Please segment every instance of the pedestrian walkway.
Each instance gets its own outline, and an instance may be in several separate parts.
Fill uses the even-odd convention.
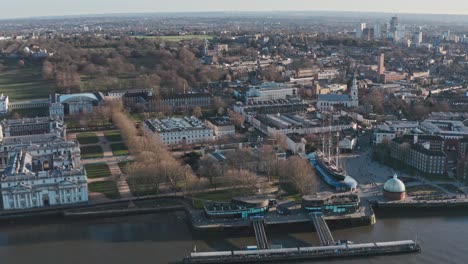
[[[109,157],[113,157],[113,153],[109,143],[105,137],[104,134],[105,133],[101,131],[97,131],[96,134],[99,140],[99,143],[98,143],[101,147],[103,151],[103,154],[104,158]]]
[[[94,132],[98,138],[98,142],[94,144],[84,144],[80,147],[89,146],[94,146],[98,145],[102,148],[103,154],[103,158],[88,159],[84,159],[80,162],[84,165],[100,163],[104,163],[108,165],[112,176],[101,177],[101,178],[88,179],[88,184],[96,182],[109,181],[113,181],[116,183],[121,198],[132,198],[133,196],[128,185],[127,181],[127,176],[123,174],[118,165],[118,163],[124,161],[133,160],[133,157],[129,156],[114,156],[112,151],[111,144],[122,143],[124,141],[115,141],[109,142],[105,136],[105,131],[98,131]],[[89,197],[94,201],[110,201],[103,194],[90,192]],[[76,135],[80,133],[72,133],[68,135],[68,140],[75,140],[77,139]]]
[[[133,196],[126,180],[127,179],[126,175],[124,175],[120,169],[120,168],[116,162],[109,162],[108,165],[112,175],[114,176],[117,182],[117,185],[121,198],[129,198],[133,197]]]

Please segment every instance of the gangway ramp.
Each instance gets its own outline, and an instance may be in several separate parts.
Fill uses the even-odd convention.
[[[268,239],[267,238],[265,228],[265,224],[263,218],[254,218],[252,219],[251,219],[254,230],[255,235],[258,249],[269,249]]]
[[[322,213],[312,213],[310,215],[313,223],[320,240],[320,242],[322,246],[326,246],[335,245],[336,243],[328,226],[324,218]]]

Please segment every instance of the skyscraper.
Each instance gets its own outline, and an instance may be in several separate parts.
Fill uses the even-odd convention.
[[[366,25],[367,27],[366,23],[360,23],[357,25],[356,32],[356,37],[358,38],[362,38],[363,36],[363,32],[365,28],[366,30]]]
[[[374,39],[380,39],[382,35],[381,26],[381,24],[377,23],[374,26]]]
[[[391,18],[390,25],[390,31],[392,32],[396,32],[397,29],[399,25],[399,22],[398,17],[395,16]]]
[[[412,44],[413,46],[418,47],[421,45],[423,36],[422,33],[421,29],[419,26],[418,30],[413,33]]]

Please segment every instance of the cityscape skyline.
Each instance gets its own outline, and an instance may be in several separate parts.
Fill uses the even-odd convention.
[[[389,2],[362,0],[347,2],[336,0],[332,0],[325,2],[298,0],[294,0],[290,2],[258,0],[254,1],[241,0],[234,2],[222,2],[211,0],[202,0],[194,2],[189,2],[182,0],[176,0],[169,3],[158,0],[153,1],[147,0],[138,0],[130,2],[121,0],[111,2],[106,0],[102,1],[98,1],[84,0],[76,3],[66,1],[62,2],[58,2],[51,0],[46,0],[39,2],[27,0],[20,2],[7,2],[3,4],[3,10],[10,10],[0,15],[0,19],[22,18],[50,16],[84,15],[103,14],[136,13],[165,13],[178,12],[182,13],[187,12],[246,12],[251,11],[255,12],[270,11],[302,11],[365,12],[432,14],[441,14],[468,15],[468,2],[462,2],[454,0],[448,0],[441,6],[438,1],[432,0],[425,1],[424,5],[401,0],[396,0]]]

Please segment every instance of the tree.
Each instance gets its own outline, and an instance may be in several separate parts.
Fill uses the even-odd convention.
[[[192,109],[192,115],[198,118],[200,118],[202,115],[202,109],[200,107],[196,107]]]
[[[50,80],[54,78],[54,69],[53,64],[46,60],[43,64],[42,69],[42,75],[43,79],[48,80]]]
[[[219,107],[221,108],[218,108],[217,113],[218,116],[223,116],[225,112],[225,109],[223,107]]]
[[[223,172],[222,168],[218,162],[212,159],[207,156],[206,156],[202,158],[201,157],[198,173],[199,173],[201,177],[206,177],[209,181],[211,185],[214,185],[214,179],[221,176]]]
[[[285,161],[281,161],[279,168],[280,177],[290,182],[301,195],[306,195],[311,194],[316,192],[318,188],[318,183],[316,173],[306,159],[303,159],[297,156],[294,156]]]
[[[228,110],[228,115],[232,123],[237,127],[243,127],[245,120],[244,116],[236,112],[229,109]]]
[[[287,136],[278,132],[276,132],[271,135],[271,136],[275,141],[276,146],[283,149],[283,150],[287,150],[288,149]]]
[[[228,107],[227,106],[227,105],[224,100],[219,97],[215,96],[214,98],[213,96],[213,105],[215,109],[224,108]]]

